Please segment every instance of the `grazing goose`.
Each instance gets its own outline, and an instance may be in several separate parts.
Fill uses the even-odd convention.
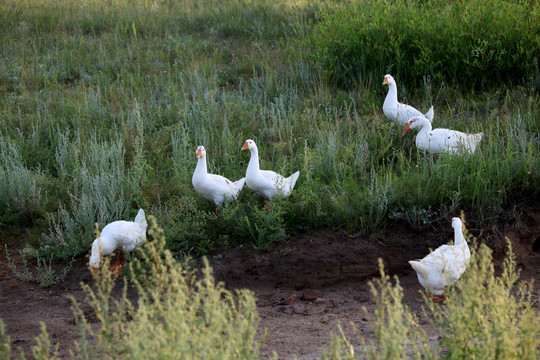
[[[388,85],[389,89],[383,105],[383,111],[386,117],[399,125],[405,125],[405,122],[414,116],[425,116],[431,123],[433,120],[434,111],[433,109],[433,105],[425,115],[412,106],[404,104],[398,102],[396,82],[392,76],[388,74],[384,78],[383,85]]]
[[[445,287],[453,284],[459,279],[466,269],[469,263],[471,254],[462,229],[463,224],[460,218],[454,217],[452,220],[452,226],[454,229],[454,245],[442,245],[421,260],[409,261],[410,264],[416,272],[420,284],[429,291],[433,300],[439,302],[444,301]]]
[[[416,138],[416,146],[420,149],[427,151],[432,154],[443,153],[443,152],[453,154],[474,153],[476,148],[483,137],[483,133],[471,134],[464,133],[459,131],[441,128],[433,129],[428,119],[423,116],[415,116],[405,123],[405,128],[402,134],[403,136],[408,133],[411,129],[420,128]]]
[[[92,268],[96,269],[99,267],[101,255],[108,255],[118,249],[118,255],[116,263],[111,266],[111,270],[118,272],[123,268],[120,260],[122,255],[122,251],[130,252],[144,243],[146,236],[147,223],[144,210],[140,208],[134,222],[120,220],[107,224],[102,230],[99,238],[95,239],[92,244],[91,253],[89,264]]]
[[[271,201],[276,196],[280,198],[288,197],[291,193],[299,176],[299,171],[286,178],[276,172],[268,170],[260,170],[259,162],[258,149],[256,143],[249,138],[245,143],[241,150],[249,149],[251,156],[246,172],[246,183],[249,188],[262,196],[266,199]]]
[[[209,174],[207,170],[206,153],[204,146],[199,146],[196,151],[196,156],[198,160],[195,170],[192,177],[192,184],[196,191],[206,199],[215,203],[215,213],[218,214],[218,206],[224,202],[232,199],[236,199],[244,184],[247,178],[243,178],[235,182],[233,182],[223,176],[214,174]]]

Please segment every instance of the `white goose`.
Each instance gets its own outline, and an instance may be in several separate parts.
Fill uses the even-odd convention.
[[[391,75],[387,74],[384,78],[383,85],[387,84],[389,88],[387,95],[383,104],[383,111],[386,117],[399,125],[404,125],[407,120],[414,116],[425,116],[431,123],[433,120],[434,112],[433,105],[425,115],[412,106],[404,104],[398,102],[397,91],[397,86],[395,80]]]
[[[249,149],[251,153],[251,157],[246,172],[246,183],[248,187],[268,200],[272,200],[275,196],[282,198],[289,196],[291,193],[299,176],[300,172],[298,171],[286,178],[276,172],[268,170],[260,170],[257,144],[249,138],[245,143],[241,150]]]
[[[216,215],[217,214],[219,205],[226,201],[236,198],[243,187],[247,178],[243,178],[235,182],[233,182],[223,176],[214,174],[209,174],[207,170],[206,153],[204,146],[199,146],[196,151],[196,156],[198,160],[195,170],[192,177],[192,184],[196,191],[208,200],[214,202]]]
[[[463,223],[459,217],[452,218],[452,226],[454,229],[454,245],[443,245],[438,248],[422,259],[415,261],[408,261],[416,272],[420,284],[430,292],[431,298],[435,301],[440,301],[444,300],[445,287],[453,284],[459,279],[466,269],[469,263],[471,254],[462,230]]]
[[[116,263],[111,266],[111,270],[118,272],[122,267],[120,260],[122,251],[129,252],[133,250],[144,243],[146,236],[147,223],[144,210],[140,208],[134,222],[121,220],[107,224],[102,230],[99,238],[95,239],[92,244],[90,260],[89,265],[96,269],[99,267],[101,255],[108,255],[118,249],[118,255]]]
[[[459,131],[441,128],[433,129],[428,119],[423,116],[415,116],[405,123],[405,128],[402,134],[403,136],[409,132],[412,128],[420,128],[415,141],[418,148],[427,151],[432,154],[442,153],[444,152],[452,154],[474,153],[476,148],[483,137],[483,133],[471,134],[464,133]]]

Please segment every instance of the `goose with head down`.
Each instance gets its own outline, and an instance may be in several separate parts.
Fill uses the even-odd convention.
[[[246,172],[246,183],[249,188],[263,197],[268,200],[279,197],[280,198],[288,197],[293,189],[298,179],[300,173],[298,171],[286,178],[276,172],[269,170],[261,170],[259,164],[258,149],[256,143],[252,140],[248,138],[241,150],[249,150],[251,154],[250,160]]]
[[[383,105],[383,111],[386,117],[399,125],[404,125],[407,120],[414,116],[424,116],[429,120],[430,124],[433,120],[434,111],[432,106],[425,115],[415,108],[409,105],[403,104],[398,102],[397,91],[397,86],[395,80],[391,75],[387,74],[384,78],[383,85],[388,85],[389,89]]]
[[[207,170],[206,153],[204,146],[199,146],[196,151],[196,156],[198,160],[195,170],[192,177],[192,184],[196,191],[206,199],[213,202],[215,205],[215,212],[218,213],[218,207],[225,201],[236,199],[239,193],[243,187],[246,180],[245,177],[234,182],[220,175],[213,174],[209,174]]]
[[[122,266],[121,262],[122,252],[130,252],[144,243],[146,236],[147,223],[144,210],[140,209],[133,222],[121,220],[107,224],[102,230],[99,237],[92,242],[91,253],[89,264],[94,270],[99,268],[101,257],[103,255],[108,255],[118,250],[117,262],[109,268],[117,273],[121,270]]]
[[[432,154],[445,153],[453,154],[474,153],[483,136],[483,133],[471,134],[464,133],[459,131],[441,128],[433,129],[428,119],[423,116],[416,116],[405,122],[405,128],[402,134],[404,137],[411,129],[420,128],[416,138],[416,146],[420,149],[428,152]]]
[[[454,229],[454,245],[443,245],[420,260],[408,261],[416,272],[420,284],[431,294],[431,298],[435,301],[444,301],[445,287],[452,285],[458,280],[465,271],[469,263],[471,254],[466,240],[463,234],[463,224],[460,218],[454,217],[452,220],[452,226]]]

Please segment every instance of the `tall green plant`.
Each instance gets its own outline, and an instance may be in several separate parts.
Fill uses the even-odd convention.
[[[391,73],[404,84],[411,88],[421,86],[427,74],[437,83],[443,82],[457,85],[464,91],[483,87],[509,83],[525,83],[527,78],[535,74],[540,54],[539,22],[540,10],[538,3],[498,0],[487,3],[481,0],[435,1],[404,0],[390,1],[379,0],[373,1],[362,0],[349,2],[320,12],[320,20],[311,26],[302,24],[297,27],[297,37],[293,39],[293,53],[321,69],[329,79],[343,85],[352,85],[357,80],[381,79],[384,74]]]
[[[94,276],[96,283],[95,291],[90,285],[83,285],[83,290],[101,325],[97,332],[90,324],[76,303],[74,308],[81,331],[81,340],[77,347],[77,356],[84,358],[128,356],[134,358],[159,359],[163,358],[178,359],[258,359],[259,343],[256,339],[258,323],[255,300],[252,293],[247,290],[229,291],[220,283],[214,281],[207,260],[200,278],[196,279],[192,271],[174,260],[171,253],[165,247],[165,240],[155,221],[150,217],[149,239],[139,251],[140,261],[130,266],[131,277],[139,295],[137,308],[127,299],[126,286],[120,299],[113,299],[111,293],[115,280],[106,265]],[[88,334],[95,338],[91,345],[88,340]]]

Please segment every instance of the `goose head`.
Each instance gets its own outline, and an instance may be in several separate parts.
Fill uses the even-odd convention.
[[[92,245],[92,249],[90,258],[89,263],[90,266],[95,269],[99,268],[100,260],[100,254],[99,239],[95,239]]]
[[[249,139],[245,141],[245,143],[241,149],[241,150],[245,150],[249,149],[250,151],[255,150],[257,150],[257,146],[255,142],[253,140]]]
[[[402,133],[402,136],[405,136],[410,130],[418,127],[422,128],[423,127],[426,121],[429,125],[429,120],[426,118],[422,116],[415,116],[417,117],[413,117],[406,122],[405,124],[405,128]]]
[[[461,219],[458,217],[453,217],[452,220],[452,227],[453,227],[455,231],[461,230],[463,225]]]
[[[388,74],[384,76],[383,85],[390,85],[388,86],[395,84],[395,81],[393,77],[389,74]]]
[[[206,152],[204,146],[198,146],[198,147],[196,151],[196,157],[199,158],[205,158],[206,156]]]

